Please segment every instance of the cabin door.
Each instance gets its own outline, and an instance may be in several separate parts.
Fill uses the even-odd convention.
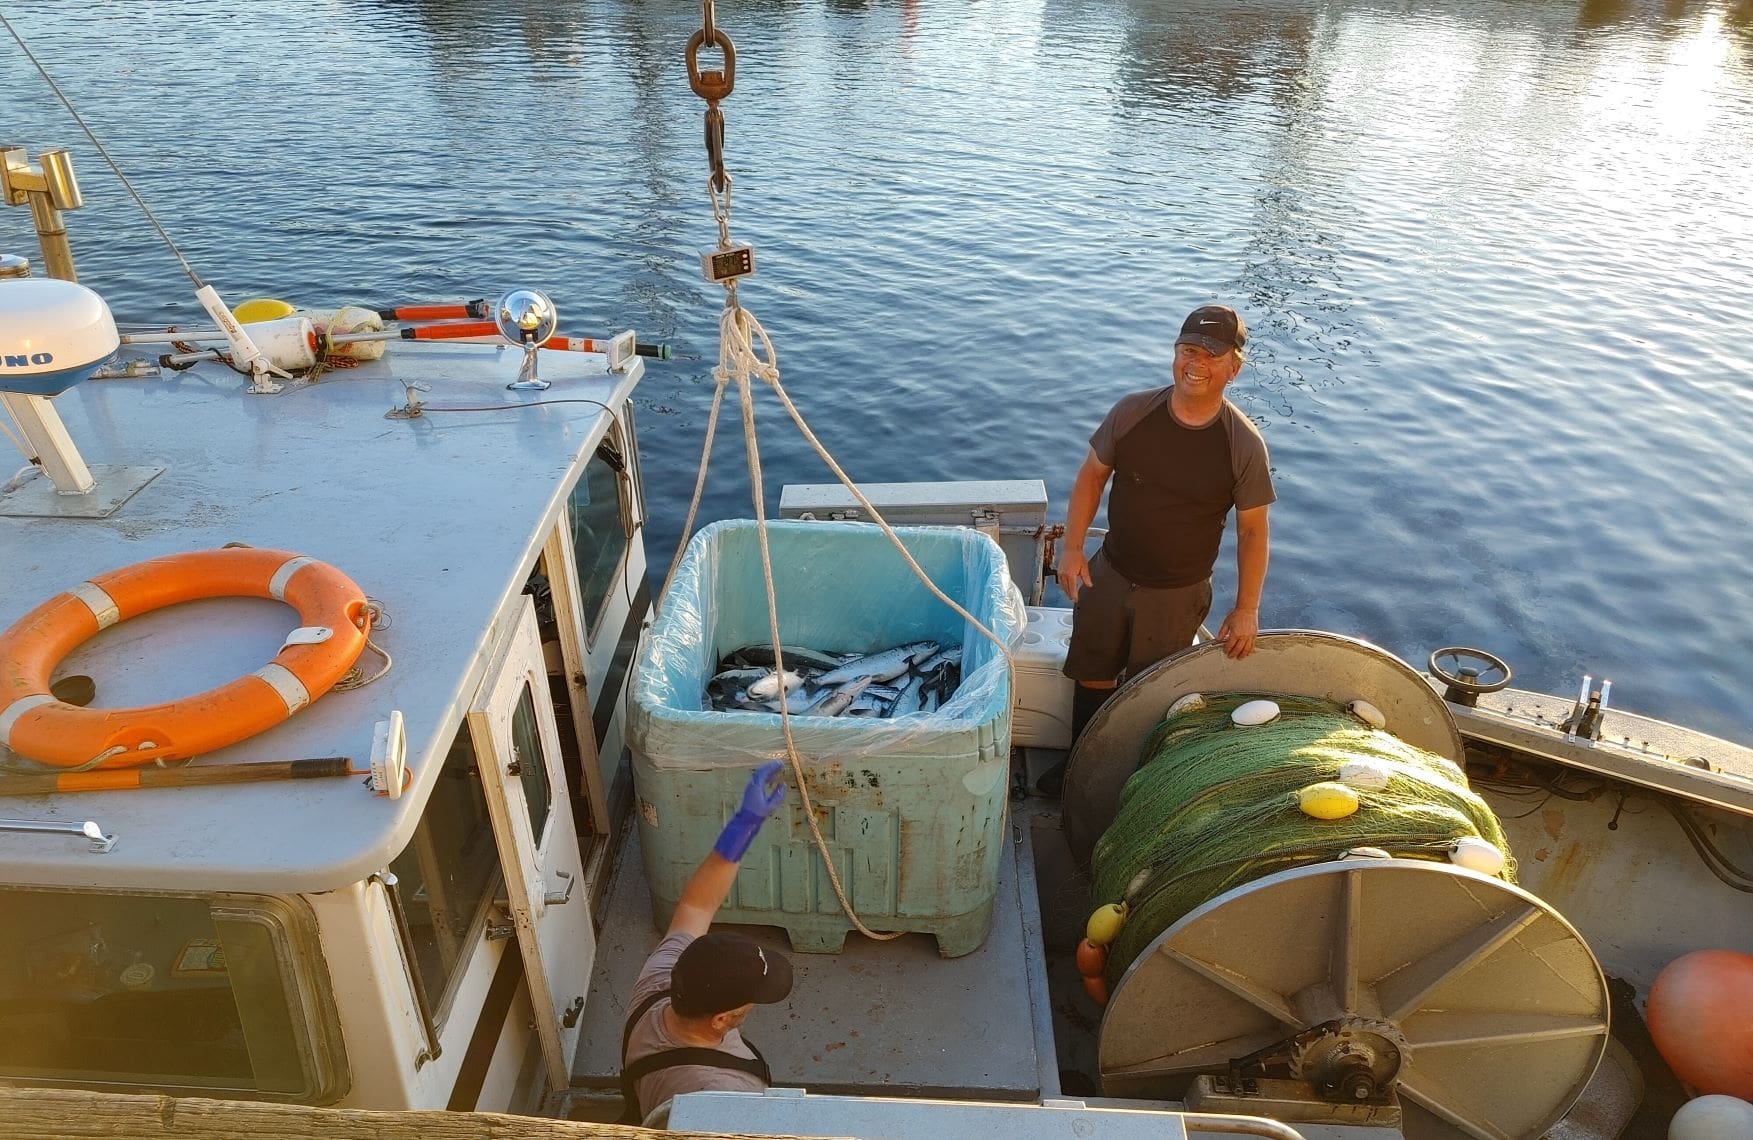
[[[480,752],[479,768],[506,881],[508,907],[522,957],[551,1090],[567,1087],[594,958],[595,941],[577,836],[571,815],[556,723],[534,610],[525,596],[513,633],[490,664],[483,691],[469,714],[471,733]]]

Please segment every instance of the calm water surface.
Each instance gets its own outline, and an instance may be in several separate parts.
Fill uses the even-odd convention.
[[[1753,531],[1753,11],[1744,4],[1454,0],[1439,4],[1107,0],[983,3],[721,0],[720,19],[740,48],[736,92],[726,104],[737,235],[757,245],[762,268],[743,296],[776,339],[788,386],[835,453],[863,480],[1044,477],[1060,513],[1089,432],[1116,395],[1163,382],[1180,316],[1212,299],[1236,304],[1254,328],[1251,361],[1231,395],[1267,432],[1279,485],[1265,623],[1325,628],[1374,640],[1421,666],[1430,649],[1459,642],[1498,651],[1529,687],[1570,692],[1583,671],[1614,677],[1616,703],[1752,743]],[[482,296],[525,282],[549,289],[574,333],[633,327],[681,357],[651,369],[641,400],[657,566],[677,540],[705,418],[720,296],[698,278],[696,250],[713,240],[699,119],[681,62],[699,8],[670,0],[172,3],[85,6],[7,0],[5,10],[131,175],[191,260],[233,300],[266,293],[313,305]],[[82,273],[126,320],[186,320],[196,310],[175,264],[12,43],[0,40],[0,141],[74,147],[90,206],[71,217]],[[769,488],[828,477],[772,409],[766,414]],[[738,450],[722,448],[707,517],[749,514]],[[0,248],[35,253],[26,210],[0,210]],[[1220,613],[1233,578],[1229,553],[1220,564]]]

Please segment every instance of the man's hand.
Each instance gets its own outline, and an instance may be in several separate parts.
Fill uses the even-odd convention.
[[[761,765],[751,776],[745,788],[739,809],[725,826],[714,847],[684,886],[668,927],[668,934],[687,933],[697,937],[706,933],[735,882],[740,861],[764,823],[785,800],[786,786],[778,781],[784,767],[783,761],[774,760]]]
[[[1067,541],[1058,558],[1056,575],[1058,583],[1070,600],[1075,604],[1081,588],[1093,584],[1089,568],[1089,561],[1081,546],[1074,547]]]
[[[772,760],[760,766],[752,775],[745,789],[740,812],[756,816],[763,820],[771,816],[779,807],[785,799],[787,788],[779,779],[785,764],[779,760]]]
[[[1245,658],[1253,652],[1257,642],[1259,630],[1259,611],[1235,608],[1228,613],[1215,639],[1223,644],[1225,655],[1235,660]]]
[[[764,823],[779,807],[785,798],[786,787],[777,781],[784,766],[778,759],[762,764],[751,776],[745,788],[740,808],[726,824],[713,850],[732,863],[740,861]]]

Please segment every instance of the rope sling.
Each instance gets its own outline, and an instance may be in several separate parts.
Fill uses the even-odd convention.
[[[686,552],[705,489],[726,386],[737,385],[761,559],[775,672],[782,677],[785,671],[765,505],[764,482],[755,416],[755,380],[770,388],[805,440],[892,544],[919,581],[936,597],[995,645],[1005,660],[1011,692],[1015,683],[1014,660],[1005,641],[941,589],[907,549],[904,542],[817,437],[781,383],[777,351],[772,340],[753,313],[741,305],[735,275],[719,282],[727,293],[720,320],[719,361],[712,374],[715,384],[694,490],[678,544],[656,606],[660,609]],[[738,248],[731,236],[732,179],[723,162],[724,118],[718,104],[733,90],[736,53],[729,36],[715,24],[714,0],[704,0],[703,25],[688,41],[687,60],[691,88],[706,102],[705,135],[711,174],[706,185],[718,231],[718,252],[727,253]],[[900,937],[902,932],[876,932],[857,915],[816,818],[806,777],[805,760],[795,745],[789,708],[782,701],[779,713],[785,755],[793,775],[803,815],[841,909],[855,929],[871,939],[886,940]],[[726,63],[722,71],[701,70],[697,52],[706,45],[722,51]]]

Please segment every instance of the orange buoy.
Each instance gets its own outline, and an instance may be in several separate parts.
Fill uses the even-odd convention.
[[[1723,949],[1692,951],[1662,969],[1648,995],[1646,1021],[1654,1043],[1675,1074],[1701,1092],[1753,1100],[1753,954]]]
[[[1085,976],[1082,980],[1085,991],[1095,1001],[1098,1006],[1105,1007],[1109,999],[1109,993],[1105,977],[1099,975],[1094,977]]]
[[[1086,938],[1080,941],[1076,949],[1076,963],[1080,975],[1086,978],[1103,976],[1107,959],[1107,951],[1105,947],[1095,945]]]
[[[372,610],[361,589],[335,567],[294,553],[245,547],[173,554],[109,572],[44,601],[0,636],[0,741],[21,755],[59,767],[125,767],[187,758],[216,750],[275,726],[328,691],[351,668],[365,647],[372,623]],[[65,703],[51,694],[50,677],[70,652],[99,632],[129,618],[184,602],[221,597],[253,597],[282,601],[298,611],[302,628],[265,667],[207,692],[159,705],[124,709],[93,709]]]

